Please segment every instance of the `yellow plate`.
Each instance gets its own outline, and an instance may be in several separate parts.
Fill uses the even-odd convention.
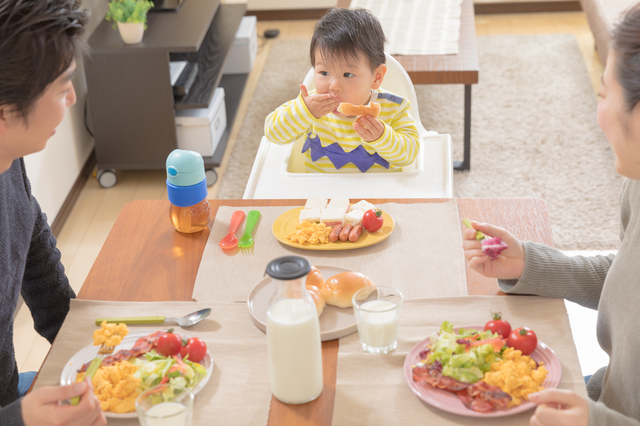
[[[383,211],[382,215],[384,220],[382,228],[374,233],[370,233],[365,230],[358,240],[354,243],[348,241],[344,242],[340,241],[323,244],[312,244],[306,243],[302,244],[288,240],[286,236],[297,230],[295,226],[299,225],[299,215],[303,207],[299,207],[288,211],[279,216],[273,223],[272,231],[274,236],[282,243],[289,246],[302,249],[315,250],[344,250],[355,249],[370,246],[378,243],[389,237],[395,228],[395,223],[393,219],[387,212]]]

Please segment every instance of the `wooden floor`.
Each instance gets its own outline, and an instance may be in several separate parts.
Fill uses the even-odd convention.
[[[123,205],[130,201],[140,199],[167,199],[164,171],[120,171],[118,175],[118,184],[110,189],[101,189],[95,178],[89,179],[58,238],[58,246],[62,253],[62,260],[73,288],[77,293],[85,279]],[[484,15],[476,17],[477,35],[570,33],[575,35],[580,45],[585,62],[591,76],[595,91],[599,90],[602,68],[594,48],[594,42],[584,14],[579,12],[513,15]],[[15,353],[20,371],[38,370],[50,348],[48,342],[34,331],[31,317],[27,307],[23,306],[17,316],[14,326]],[[219,176],[223,175],[250,101],[267,57],[272,41],[259,40],[260,48],[241,103],[225,156],[218,171]],[[311,37],[314,21],[259,21],[258,34],[269,28],[280,29],[280,38]],[[219,183],[209,189],[209,198],[216,198]]]

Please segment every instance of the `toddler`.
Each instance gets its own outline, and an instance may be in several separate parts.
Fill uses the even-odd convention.
[[[293,143],[301,137],[306,136],[303,148],[306,172],[397,172],[414,161],[420,148],[418,131],[414,120],[410,114],[410,103],[405,99],[380,89],[386,71],[384,47],[385,37],[379,21],[365,9],[331,9],[316,23],[310,47],[310,57],[314,72],[315,90],[310,91],[301,83],[298,98],[287,102],[270,114],[265,120],[265,134],[268,140],[278,144]],[[358,117],[345,115],[336,110],[341,102],[364,106],[374,101],[380,104],[381,110],[378,118],[368,115]]]

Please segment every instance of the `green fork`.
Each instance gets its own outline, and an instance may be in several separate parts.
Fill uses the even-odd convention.
[[[251,235],[256,224],[260,216],[260,212],[256,210],[253,210],[248,213],[246,221],[245,233],[240,239],[238,243],[238,248],[249,248],[253,246],[254,241]]]

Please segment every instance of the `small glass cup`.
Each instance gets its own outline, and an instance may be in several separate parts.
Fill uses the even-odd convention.
[[[403,297],[399,291],[391,287],[383,286],[364,288],[355,293],[352,299],[354,313],[356,318],[358,331],[363,350],[369,353],[385,354],[397,349],[397,331]]]
[[[193,404],[194,395],[188,389],[173,389],[167,384],[162,384],[148,389],[139,395],[136,401],[136,408],[141,426],[191,426],[192,422]]]

